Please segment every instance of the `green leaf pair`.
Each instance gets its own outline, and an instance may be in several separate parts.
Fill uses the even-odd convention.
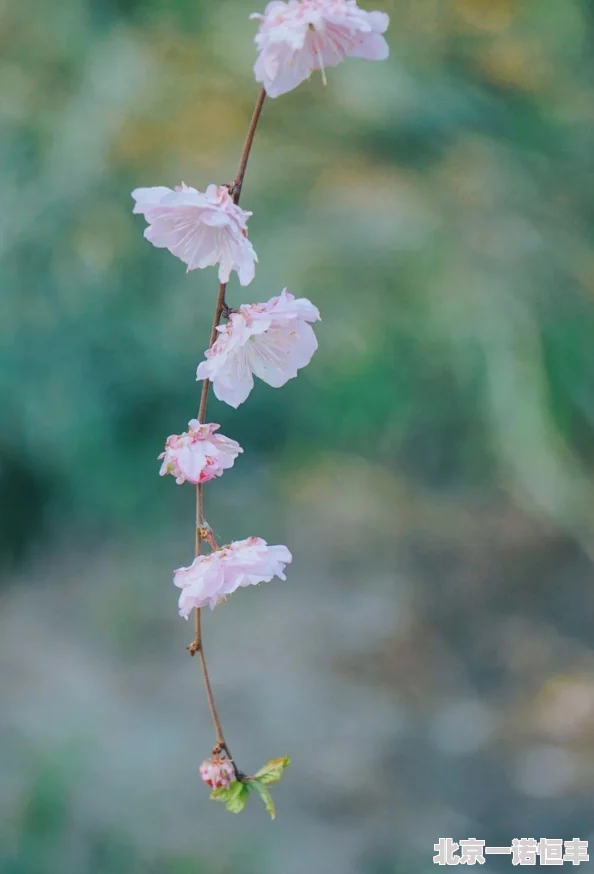
[[[289,766],[291,761],[289,757],[282,757],[268,761],[255,775],[235,780],[227,787],[216,788],[211,792],[210,799],[224,803],[227,810],[233,813],[240,813],[246,805],[250,792],[254,792],[260,796],[269,815],[274,821],[276,814],[274,802],[266,786],[280,781],[285,769]]]

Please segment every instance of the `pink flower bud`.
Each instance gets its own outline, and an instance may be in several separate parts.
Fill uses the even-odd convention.
[[[180,435],[172,435],[167,440],[164,451],[158,458],[163,460],[159,475],[172,474],[179,485],[186,481],[196,485],[201,484],[221,475],[223,471],[232,467],[235,459],[243,450],[237,442],[215,432],[219,429],[219,424],[200,424],[195,418],[189,422],[188,430]]]
[[[201,779],[212,788],[224,788],[230,785],[236,778],[235,771],[232,763],[227,759],[216,758],[204,760],[200,766],[199,770]]]

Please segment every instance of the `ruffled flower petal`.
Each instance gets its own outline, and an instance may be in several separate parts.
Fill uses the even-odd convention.
[[[262,538],[251,537],[241,541],[236,541],[207,555],[200,555],[195,558],[191,566],[178,569],[174,573],[174,584],[182,590],[179,599],[179,613],[186,619],[194,608],[202,608],[208,606],[212,609],[222,600],[239,588],[271,581],[275,576],[285,581],[284,567],[292,561],[292,555],[286,546],[280,545],[269,546]]]
[[[280,387],[296,376],[298,371],[309,363],[318,346],[316,337],[309,323],[320,319],[318,309],[306,298],[297,299],[285,289],[281,294],[265,303],[242,305],[237,312],[232,313],[228,323],[219,327],[219,334],[213,346],[205,352],[205,360],[198,365],[197,379],[210,379],[217,398],[236,408],[247,398],[254,385],[253,374],[273,387]]]
[[[269,96],[275,97],[292,90],[308,78],[313,71],[335,66],[348,56],[380,61],[388,57],[389,51],[386,41],[382,35],[388,27],[389,16],[381,12],[368,12],[359,8],[355,0],[290,0],[283,2],[276,0],[267,6],[263,15],[255,14],[251,16],[260,22],[255,41],[259,53],[254,68],[256,81],[262,84]]]
[[[194,418],[189,423],[188,431],[169,437],[165,446],[165,450],[158,458],[162,461],[160,475],[172,474],[179,485],[186,481],[196,485],[206,482],[222,475],[223,471],[232,467],[235,459],[243,450],[236,441],[215,433],[220,426],[216,424],[201,424]]]
[[[143,234],[155,247],[167,249],[186,264],[189,271],[219,264],[219,280],[225,283],[229,281],[231,272],[235,270],[242,285],[250,284],[255,274],[256,254],[247,237],[247,220],[251,214],[234,203],[227,187],[210,185],[205,194],[183,184],[175,190],[163,187],[139,188],[131,193],[135,201],[133,212],[143,214],[149,225]]]

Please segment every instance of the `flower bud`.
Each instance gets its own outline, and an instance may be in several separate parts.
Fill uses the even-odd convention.
[[[199,769],[201,779],[212,788],[225,788],[236,779],[235,771],[232,762],[227,759],[222,759],[215,757],[212,759],[207,759],[202,762]]]

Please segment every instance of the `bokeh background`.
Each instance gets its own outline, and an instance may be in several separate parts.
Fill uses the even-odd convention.
[[[383,64],[351,60],[265,106],[243,192],[260,269],[248,290],[231,283],[230,304],[267,299],[285,286],[320,306],[319,349],[310,366],[281,391],[260,384],[237,412],[212,399],[208,416],[246,449],[233,470],[206,488],[206,517],[222,543],[256,534],[295,553],[288,580],[241,592],[205,618],[205,642],[227,739],[242,769],[252,772],[270,757],[291,753],[294,763],[275,793],[279,815],[272,825],[255,798],[240,818],[209,802],[197,768],[214,741],[197,665],[184,651],[193,629],[177,617],[172,569],[192,559],[194,492],[159,478],[157,457],[168,434],[181,431],[198,406],[194,370],[206,346],[216,290],[215,270],[186,273],[183,263],[143,241],[144,220],[131,214],[135,186],[231,181],[255,97],[252,4],[225,0],[5,0],[0,5],[1,208],[0,528],[0,870],[9,874],[394,874],[430,871],[438,837],[479,838],[504,846],[514,837],[594,838],[591,797],[594,789],[594,162],[594,8],[587,0],[377,0],[390,15],[391,59]],[[509,860],[494,858],[485,870],[511,870]]]

